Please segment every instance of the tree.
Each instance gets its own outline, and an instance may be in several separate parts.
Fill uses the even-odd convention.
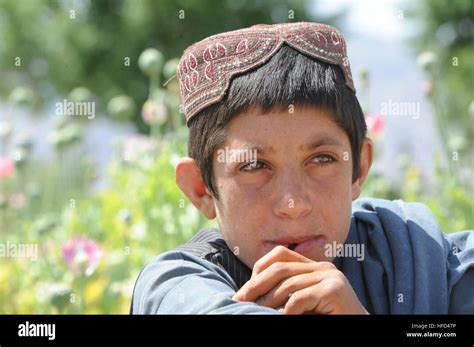
[[[435,115],[440,133],[446,149],[446,155],[449,159],[451,172],[459,177],[464,172],[468,181],[472,179],[473,146],[472,141],[474,132],[474,4],[471,0],[423,0],[415,3],[414,7],[410,9],[410,15],[421,23],[421,33],[413,39],[413,43],[420,55],[418,61],[425,70],[429,80],[425,83],[425,92],[434,105]]]
[[[69,93],[74,87],[83,86],[92,91],[104,105],[111,98],[119,94],[129,94],[137,104],[141,104],[147,99],[148,87],[145,77],[138,68],[137,61],[140,54],[146,47],[154,47],[162,52],[166,60],[179,57],[187,46],[209,35],[261,23],[316,20],[308,11],[308,4],[305,0],[273,1],[245,0],[240,1],[230,0],[223,1],[203,0],[120,0],[114,1],[98,0],[92,1],[9,0],[0,2],[0,26],[4,43],[0,47],[0,72],[3,77],[0,82],[0,93],[6,95],[16,86],[29,85],[31,89],[38,92],[44,101]],[[316,19],[334,25],[342,14]]]

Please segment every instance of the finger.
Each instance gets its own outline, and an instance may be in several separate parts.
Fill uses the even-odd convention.
[[[283,246],[279,245],[274,248],[269,252],[261,258],[254,264],[252,273],[252,277],[262,272],[272,264],[276,262],[301,262],[306,263],[315,262],[312,260],[307,258],[302,255],[287,248]]]
[[[326,314],[330,313],[333,309],[331,306],[329,301],[327,301],[327,291],[324,284],[324,280],[316,285],[303,289],[292,294],[288,300],[283,310],[283,314],[302,314],[308,312],[313,312],[322,314]]]
[[[285,305],[291,295],[296,292],[303,289],[314,285],[322,281],[325,276],[325,271],[314,271],[312,272],[305,273],[291,277],[290,277],[282,281],[266,294],[260,297],[256,302],[258,305],[274,308]]]
[[[320,267],[317,262],[307,263],[303,263],[299,262],[293,263],[276,262],[271,265],[261,273],[252,278],[241,287],[238,292],[234,295],[233,299],[243,301],[254,301],[259,297],[267,293],[279,283],[283,280],[289,277],[304,273],[316,271]]]

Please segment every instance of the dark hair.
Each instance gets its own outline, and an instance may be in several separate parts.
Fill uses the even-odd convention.
[[[353,160],[353,182],[357,179],[359,172],[361,147],[366,134],[367,128],[362,110],[354,92],[346,86],[344,76],[341,69],[337,66],[314,59],[300,53],[287,45],[283,45],[279,50],[267,63],[252,71],[236,77],[232,80],[226,96],[219,103],[212,105],[198,113],[189,122],[189,131],[188,153],[197,163],[207,188],[218,198],[218,193],[213,181],[213,154],[225,142],[227,125],[235,115],[244,112],[253,107],[260,107],[264,114],[274,108],[286,108],[290,105],[324,107],[332,113],[335,121],[347,134],[350,142]]]

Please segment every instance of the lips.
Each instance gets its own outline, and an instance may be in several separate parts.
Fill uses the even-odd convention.
[[[327,238],[323,235],[318,235],[314,236],[308,236],[285,238],[264,242],[265,246],[269,250],[270,250],[279,245],[289,248],[299,253],[303,253],[307,252],[316,247],[320,247],[327,243]]]

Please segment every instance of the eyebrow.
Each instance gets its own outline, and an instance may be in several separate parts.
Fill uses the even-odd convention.
[[[339,139],[332,137],[326,136],[322,136],[324,137],[320,137],[316,138],[306,145],[303,145],[298,148],[301,149],[312,150],[314,149],[322,146],[329,145],[343,147],[343,145],[340,141]]]
[[[299,150],[304,150],[308,151],[313,150],[319,147],[329,145],[343,147],[343,145],[337,138],[326,136],[318,137],[314,139],[308,143],[299,146]],[[266,154],[275,154],[275,149],[271,146],[263,146],[259,144],[248,144],[243,146],[238,150],[251,151],[258,151],[256,152],[263,155]]]

